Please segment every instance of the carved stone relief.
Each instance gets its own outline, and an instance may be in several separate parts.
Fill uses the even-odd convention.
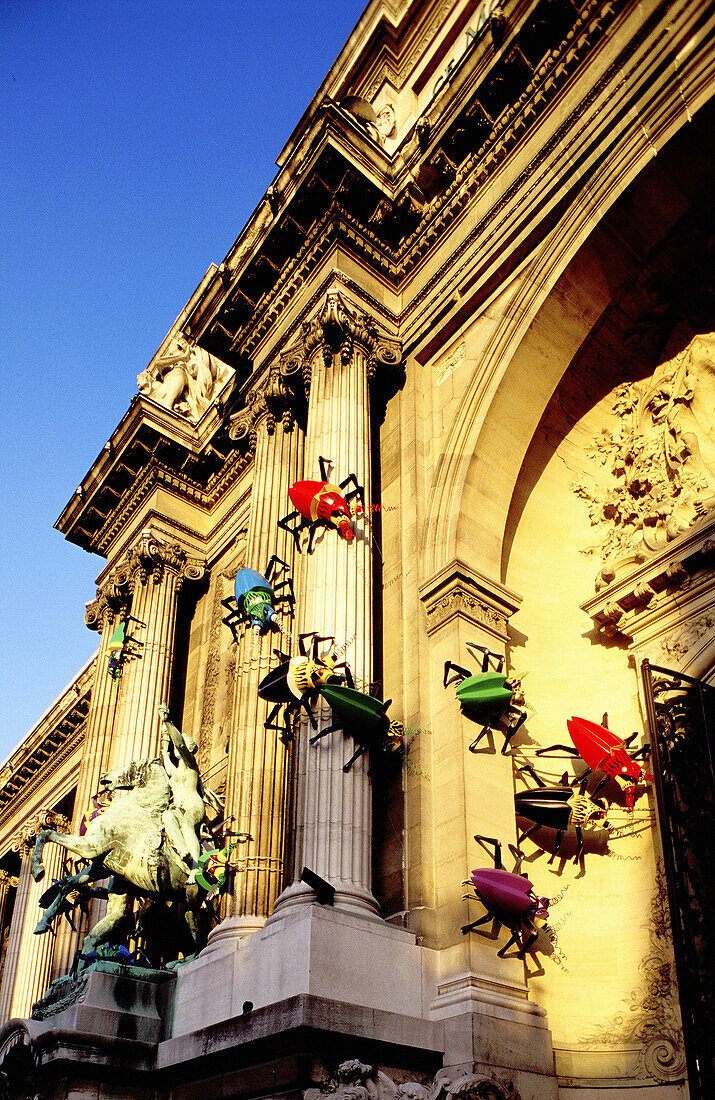
[[[642,561],[696,523],[715,503],[715,335],[697,335],[683,350],[659,366],[648,381],[620,385],[615,391],[611,410],[618,419],[616,429],[604,428],[594,440],[587,453],[600,464],[603,473],[590,484],[576,483],[571,488],[590,504],[590,518],[600,537],[598,543],[584,550],[585,554],[599,551],[604,565],[601,573],[606,582],[614,576],[613,567],[620,561]]]
[[[332,1073],[326,1070],[314,1076],[321,1077],[316,1086],[303,1090],[303,1100],[323,1100],[329,1096],[341,1100],[452,1100],[457,1096],[462,1100],[520,1100],[519,1094],[511,1081],[503,1081],[494,1076],[487,1076],[478,1072],[439,1070],[433,1081],[405,1081],[398,1083],[376,1067],[353,1059],[343,1062]]]
[[[197,345],[192,345],[188,341],[176,338],[167,354],[154,360],[137,378],[139,392],[189,420],[194,424],[198,422],[234,372],[232,368]]]

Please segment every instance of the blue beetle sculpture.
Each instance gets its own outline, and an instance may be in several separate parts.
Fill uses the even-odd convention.
[[[277,610],[280,604],[286,605],[292,616],[295,601],[292,580],[288,578],[276,580],[290,568],[286,563],[274,555],[267,565],[265,576],[252,569],[242,566],[238,568],[234,588],[235,596],[221,601],[230,613],[221,620],[230,628],[237,642],[237,627],[242,623],[249,623],[256,633],[261,635],[273,630],[280,629],[277,619]]]

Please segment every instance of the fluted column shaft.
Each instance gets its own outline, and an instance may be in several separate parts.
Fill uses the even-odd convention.
[[[361,756],[346,774],[342,769],[354,746],[339,731],[309,745],[309,734],[314,732],[302,723],[298,746],[293,884],[278,900],[276,911],[315,900],[311,891],[297,881],[305,865],[336,887],[335,906],[372,915],[379,909],[371,893],[372,803],[368,755]],[[324,336],[311,360],[311,390],[305,450],[305,478],[319,478],[319,456],[333,461],[331,480],[337,484],[353,472],[365,491],[366,504],[371,498],[370,435],[370,405],[368,389],[368,345],[347,338],[346,330],[333,320],[338,313],[343,318],[341,298],[330,295],[319,322]],[[303,554],[300,570],[299,630],[334,637],[336,648],[344,646],[357,686],[367,690],[372,678],[372,542],[369,528],[364,520],[357,522],[357,536],[348,544],[332,528],[317,536],[313,555]],[[329,706],[321,705],[317,714],[319,730],[333,722]]]
[[[141,644],[136,655],[126,661],[119,684],[119,698],[109,753],[109,767],[113,769],[123,766],[132,760],[151,758],[158,754],[160,733],[156,707],[163,701],[168,700],[171,684],[178,593],[185,578],[198,579],[204,574],[204,563],[189,560],[180,545],[159,539],[150,529],[142,533],[139,544],[129,555],[126,567],[131,577],[132,598],[130,622],[132,633]]]
[[[16,921],[20,924],[15,965],[15,979],[7,1017],[28,1017],[34,1003],[42,997],[50,984],[55,940],[50,932],[34,936],[34,929],[42,914],[39,904],[39,898],[53,881],[61,877],[64,851],[56,845],[48,845],[43,859],[47,876],[40,882],[35,882],[30,873],[24,892],[24,908],[22,912],[15,911],[13,925]],[[31,848],[23,857],[23,872],[29,864]]]
[[[233,897],[229,900],[227,915],[241,919],[247,929],[260,926],[269,913],[282,886],[287,784],[288,748],[273,730],[265,730],[266,703],[258,697],[258,684],[275,663],[274,648],[290,648],[282,634],[270,633],[258,637],[249,627],[242,632],[238,647],[235,687],[234,718],[229,751],[226,799],[227,814],[236,815],[236,829],[252,834],[245,859],[246,870],[235,875]],[[297,429],[287,433],[279,426],[271,433],[272,419],[266,415],[256,424],[254,474],[245,565],[262,573],[273,553],[291,565],[294,552],[289,534],[276,526],[278,519],[291,508],[287,490],[297,477],[302,456],[302,433]],[[288,614],[279,617],[283,629],[289,633],[292,625]]]
[[[65,852],[57,845],[48,845],[44,862],[46,870],[45,878],[37,884],[31,875],[31,854],[37,833],[41,828],[53,827],[66,832],[70,822],[60,815],[46,811],[40,811],[30,818],[14,838],[11,847],[21,853],[21,864],[8,944],[0,986],[0,1024],[11,1017],[28,1017],[33,1005],[44,993],[50,982],[55,941],[50,933],[35,937],[34,929],[42,913],[38,900],[50,884],[60,877]]]

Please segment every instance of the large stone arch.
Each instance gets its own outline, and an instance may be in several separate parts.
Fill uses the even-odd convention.
[[[430,577],[450,561],[463,560],[496,580],[502,575],[507,516],[524,458],[545,407],[576,354],[610,304],[697,199],[706,178],[705,150],[712,145],[713,109],[710,103],[690,122],[684,113],[673,111],[670,124],[661,131],[662,147],[658,152],[650,141],[643,141],[637,151],[619,149],[525,267],[501,291],[500,315],[481,357],[481,363],[467,387],[436,467],[423,544],[423,576]],[[622,226],[635,223],[637,248],[623,238]]]

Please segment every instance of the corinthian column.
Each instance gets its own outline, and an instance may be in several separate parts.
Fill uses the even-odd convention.
[[[251,629],[244,629],[238,644],[233,715],[227,774],[226,814],[235,816],[234,828],[252,834],[248,855],[239,864],[240,873],[235,876],[233,893],[227,900],[227,918],[211,937],[214,943],[228,935],[245,934],[262,926],[282,886],[287,794],[288,749],[273,730],[264,730],[266,703],[258,697],[258,684],[275,663],[273,648],[289,648],[281,634],[256,635]],[[236,441],[247,437],[255,460],[245,565],[262,573],[273,553],[292,566],[293,551],[292,538],[276,525],[278,520],[290,507],[288,489],[298,476],[302,461],[303,437],[295,425],[289,406],[289,393],[283,375],[289,372],[291,364],[272,368],[265,382],[248,393],[244,407],[232,420],[230,435]],[[280,616],[282,630],[290,634],[290,617],[285,613]]]
[[[184,579],[199,580],[205,573],[205,562],[189,558],[180,544],[161,539],[151,528],[146,528],[122,567],[132,591],[131,614],[132,634],[142,643],[136,656],[126,662],[119,683],[119,697],[114,725],[115,731],[109,751],[109,766],[113,768],[135,759],[150,758],[158,754],[159,742],[158,704],[169,698],[171,681],[178,594]]]
[[[363,754],[348,773],[342,771],[352,745],[338,732],[309,745],[311,731],[304,722],[298,739],[295,839],[294,883],[279,898],[274,912],[315,901],[313,892],[299,880],[304,865],[335,886],[335,906],[365,915],[379,911],[371,892],[372,804],[368,756]],[[396,367],[400,360],[396,345],[380,340],[374,323],[335,291],[330,291],[318,317],[304,327],[304,347],[312,380],[305,448],[305,478],[319,478],[319,456],[332,460],[331,481],[337,484],[353,472],[364,487],[366,504],[371,500],[371,435],[369,382],[380,362]],[[357,535],[349,544],[332,529],[317,537],[313,554],[302,556],[297,620],[301,632],[335,637],[336,647],[349,646],[347,657],[357,683],[367,690],[373,676],[372,545],[370,527],[363,521],[357,521]],[[332,722],[330,708],[324,704],[317,715],[319,730]]]
[[[35,883],[30,870],[32,848],[39,830],[46,827],[67,831],[70,823],[66,818],[51,812],[41,811],[32,816],[14,837],[12,844],[13,850],[21,852],[22,860],[0,991],[0,1023],[14,1017],[28,1017],[33,1004],[45,993],[50,981],[55,940],[50,933],[34,936],[34,929],[41,915],[39,899],[52,881],[60,877],[64,853],[56,844],[47,847],[46,878],[40,883]]]

